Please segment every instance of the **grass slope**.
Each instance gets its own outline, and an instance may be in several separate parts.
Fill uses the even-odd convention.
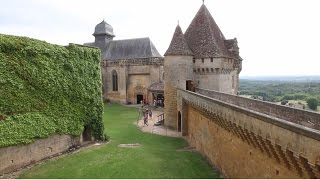
[[[186,141],[180,138],[167,137],[141,132],[134,124],[138,117],[137,109],[114,104],[105,105],[104,121],[107,132],[111,139],[111,142],[98,147],[94,147],[59,159],[50,161],[44,164],[35,167],[21,175],[20,178],[218,178],[219,176],[202,156],[198,153],[182,151],[175,151],[188,145]],[[127,143],[140,143],[143,147],[135,148],[121,148],[117,145]]]

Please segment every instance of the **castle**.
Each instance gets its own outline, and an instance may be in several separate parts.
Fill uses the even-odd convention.
[[[238,96],[239,80],[239,74],[242,68],[242,59],[239,55],[239,49],[236,39],[226,39],[212,17],[205,5],[203,3],[184,34],[178,24],[176,28],[169,47],[162,58],[149,39],[137,39],[117,41],[111,40],[114,36],[111,26],[104,22],[97,25],[94,35],[96,39],[95,43],[86,45],[99,47],[103,53],[102,62],[103,70],[104,98],[124,103],[137,103],[145,97],[152,100],[159,95],[164,95],[164,125],[180,132],[192,147],[208,158],[220,171],[224,175],[229,178],[320,178],[320,113],[302,110]]]
[[[183,34],[179,25],[177,26],[169,48],[166,52],[164,59],[159,53],[149,38],[144,38],[121,40],[112,40],[115,37],[112,26],[104,21],[96,25],[93,35],[96,41],[92,43],[85,43],[85,45],[101,48],[102,56],[103,93],[105,99],[126,104],[138,104],[142,101],[152,102],[160,100],[164,102],[164,85],[167,92],[170,93],[172,84],[176,87],[183,88],[199,87],[233,94],[237,93],[239,85],[239,74],[241,70],[241,64],[242,60],[239,54],[239,50],[236,39],[226,39],[215,22],[205,5],[202,6],[189,26],[185,34]],[[169,102],[167,108],[171,108]],[[167,80],[163,83],[165,76]],[[175,73],[180,70],[182,73]],[[167,96],[171,99],[175,98]]]
[[[80,120],[94,122],[85,126],[82,134],[75,135],[59,134],[25,145],[11,146],[0,148],[0,173],[12,171],[44,158],[69,150],[84,141],[92,139],[90,127],[95,128],[103,133],[102,113],[100,67],[101,65],[103,80],[103,97],[107,100],[123,103],[134,104],[144,101],[165,100],[164,122],[166,126],[179,131],[191,148],[195,149],[207,158],[226,178],[320,178],[320,113],[303,110],[238,96],[239,79],[242,63],[236,39],[226,39],[213,19],[205,5],[202,5],[184,34],[178,24],[168,49],[162,58],[149,38],[114,40],[113,28],[103,20],[94,30],[95,42],[84,45],[100,48],[102,55],[100,65],[97,48],[83,48],[72,44],[68,47],[47,46],[39,49],[45,43],[28,38],[14,38],[7,36],[5,41],[0,41],[5,48],[2,52],[4,59],[4,75],[11,76],[13,66],[22,72],[16,72],[17,79],[6,80],[14,83],[3,83],[8,90],[8,95],[12,94],[10,88],[18,91],[27,90],[20,96],[9,96],[7,114],[0,116],[1,122],[8,123],[5,130],[19,134],[15,138],[16,142],[26,142],[18,128],[25,130],[25,137],[40,138],[38,132],[29,134],[29,127],[54,133],[64,132],[60,129],[81,129]],[[68,114],[69,126],[61,119],[64,114],[44,120],[46,116],[54,112],[60,114],[64,112]],[[21,111],[20,103],[25,104],[25,95],[30,95],[31,103],[40,102],[32,106],[27,104],[25,111]],[[47,124],[61,126],[58,132],[46,127],[41,129],[41,125]],[[52,108],[40,115],[41,109],[46,106]],[[16,113],[12,113],[12,106],[16,106]],[[42,93],[38,96],[34,96],[33,91]],[[26,79],[23,73],[33,75]],[[85,72],[89,72],[86,77],[81,77]],[[8,138],[4,142],[15,142]],[[44,101],[50,101],[54,107]],[[3,120],[10,117],[11,121]],[[47,132],[41,136],[48,136]],[[11,42],[16,39],[16,43]]]

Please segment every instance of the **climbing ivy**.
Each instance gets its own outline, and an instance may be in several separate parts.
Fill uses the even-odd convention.
[[[41,41],[25,37],[20,37],[0,34],[0,147],[33,142],[35,139],[47,137],[53,134],[66,134],[78,136],[82,133],[85,125],[92,129],[95,139],[100,140],[104,140],[104,127],[102,119],[103,106],[102,99],[102,85],[100,69],[100,51],[95,48],[90,48],[72,44],[65,47],[51,44]]]

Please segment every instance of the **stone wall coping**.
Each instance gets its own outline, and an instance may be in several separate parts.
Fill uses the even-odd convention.
[[[221,105],[232,109],[246,114],[246,115],[260,119],[268,123],[270,123],[280,127],[297,133],[317,140],[320,140],[320,131],[318,130],[303,126],[292,122],[275,117],[259,112],[239,106],[229,103],[210,97],[197,93],[181,89],[177,89],[179,90],[189,94],[191,94],[198,97],[206,100],[213,101]]]
[[[138,65],[136,66],[145,65],[163,65],[164,63],[164,58],[162,57],[151,57],[147,58],[142,58],[128,59],[110,60],[103,60],[102,63],[103,66],[110,66],[127,65],[133,65],[131,66]]]

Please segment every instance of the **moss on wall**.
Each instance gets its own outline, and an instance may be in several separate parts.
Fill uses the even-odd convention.
[[[100,140],[104,140],[104,128],[102,120],[103,105],[102,100],[102,86],[100,66],[100,53],[99,49],[79,46],[72,44],[66,47],[50,44],[46,42],[24,37],[19,37],[0,34],[0,147],[33,142],[34,139],[47,137],[53,134],[59,134],[80,135],[85,125],[92,128],[95,139]]]

